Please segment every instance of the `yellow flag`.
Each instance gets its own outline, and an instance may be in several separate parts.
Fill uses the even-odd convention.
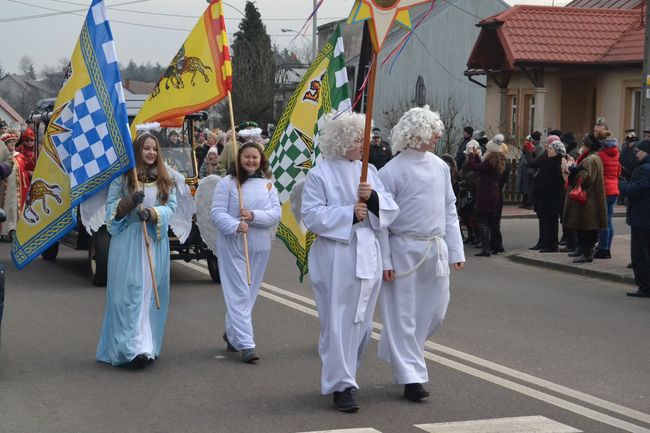
[[[179,126],[184,116],[215,104],[224,98],[231,89],[232,69],[222,4],[221,0],[212,1],[173,59],[131,125],[131,132],[134,133],[136,125],[151,122],[158,122],[166,126]]]

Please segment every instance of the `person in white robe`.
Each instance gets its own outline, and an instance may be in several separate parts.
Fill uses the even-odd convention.
[[[138,180],[141,189],[137,189],[132,170],[110,183],[106,205],[106,227],[111,236],[109,251],[106,308],[100,338],[96,353],[97,360],[114,365],[124,366],[140,369],[150,364],[160,355],[169,303],[170,267],[170,254],[168,234],[169,222],[177,208],[176,187],[159,154],[159,142],[153,134],[145,133],[138,136],[134,142],[134,150]],[[149,241],[161,309],[156,307],[151,274],[143,230],[143,221]]]
[[[357,113],[346,113],[334,118],[330,115],[326,120],[320,132],[319,143],[324,159],[308,172],[303,190],[301,213],[305,227],[318,236],[310,248],[308,260],[309,274],[320,322],[319,353],[322,364],[321,394],[332,394],[335,407],[340,411],[355,412],[359,407],[353,395],[359,388],[356,378],[357,370],[372,333],[372,319],[381,282],[382,266],[376,232],[391,223],[399,211],[390,194],[386,193],[373,166],[369,164],[367,182],[360,183],[362,146],[365,116]]]
[[[258,360],[259,356],[255,351],[255,345],[252,318],[253,310],[261,285],[270,254],[273,227],[277,225],[281,216],[281,208],[267,160],[261,147],[252,141],[240,146],[237,156],[238,171],[233,170],[219,182],[215,190],[212,203],[211,219],[218,229],[216,245],[221,283],[227,311],[225,319],[226,330],[223,336],[228,351],[241,351],[242,361],[246,363],[252,363]],[[244,251],[244,236],[248,236],[248,249],[250,265],[251,281],[249,286]],[[241,209],[237,185],[237,173],[239,178],[243,200]]]
[[[400,209],[400,214],[380,236],[384,276],[380,298],[381,315],[383,324],[379,346],[379,357],[391,364],[396,382],[404,385],[404,398],[417,402],[430,394],[422,385],[429,380],[423,351],[426,340],[441,326],[449,301],[449,262],[457,270],[462,269],[465,261],[462,238],[457,214],[449,167],[444,161],[432,153],[443,131],[444,127],[439,115],[425,108],[414,108],[405,113],[392,132],[393,152],[401,152],[379,171],[379,176],[386,190],[391,193]]]

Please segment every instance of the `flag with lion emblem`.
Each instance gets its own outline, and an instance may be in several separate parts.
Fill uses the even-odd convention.
[[[307,171],[314,166],[321,157],[317,142],[320,121],[333,110],[340,112],[350,108],[349,90],[344,55],[343,41],[338,26],[332,36],[309,68],[287,105],[266,152],[273,173],[283,212],[276,234],[296,258],[300,282],[308,271],[308,251],[316,236],[305,228],[300,219],[300,203],[299,198]]]
[[[46,129],[30,187],[19,218],[11,252],[14,263],[20,269],[47,249],[70,230],[77,222],[76,206],[110,183],[114,179],[132,167],[134,159],[123,90],[115,47],[103,0],[93,0],[72,55],[65,79],[54,105],[54,109]]]
[[[131,127],[132,134],[138,124],[157,122],[164,126],[180,126],[185,115],[207,108],[226,97],[232,85],[232,68],[221,0],[212,0],[199,20],[173,59],[133,121]]]

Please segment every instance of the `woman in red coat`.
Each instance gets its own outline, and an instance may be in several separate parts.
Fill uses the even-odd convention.
[[[598,154],[603,164],[603,170],[607,211],[607,228],[599,230],[599,239],[596,251],[593,256],[594,258],[605,259],[611,258],[611,246],[614,233],[612,220],[614,211],[614,207],[618,199],[619,193],[619,178],[621,174],[620,155],[617,140],[610,137],[610,131],[600,131],[597,137],[600,141],[602,147]]]

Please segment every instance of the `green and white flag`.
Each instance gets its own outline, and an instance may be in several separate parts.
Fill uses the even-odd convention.
[[[292,214],[291,192],[296,185],[305,178],[307,171],[315,165],[320,158],[320,151],[317,144],[319,125],[325,115],[333,111],[341,112],[350,108],[349,90],[342,38],[338,26],[332,36],[311,65],[289,102],[280,120],[266,152],[275,180],[275,184],[283,209],[282,216],[276,236],[283,241],[291,253],[295,256],[300,275],[300,282],[308,271],[307,260],[309,248],[317,236],[306,230],[298,215]]]

